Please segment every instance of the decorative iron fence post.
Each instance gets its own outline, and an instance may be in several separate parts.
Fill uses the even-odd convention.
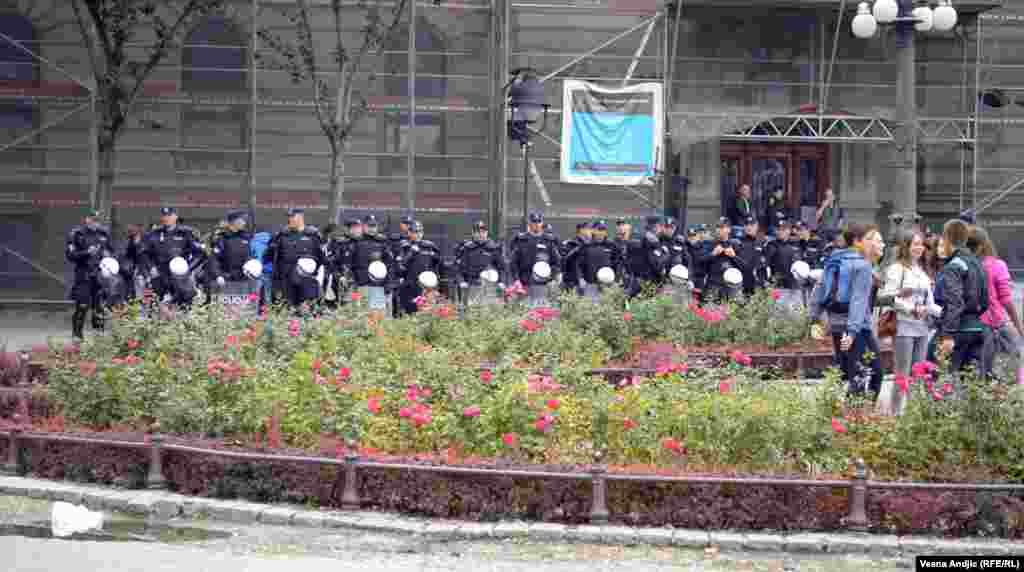
[[[21,429],[16,427],[10,430],[8,441],[7,459],[3,466],[3,473],[12,476],[17,476],[20,472],[20,437]]]
[[[345,483],[341,501],[342,509],[355,511],[361,509],[361,503],[358,492],[358,485],[357,466],[359,458],[357,453],[351,450],[345,455]]]
[[[859,458],[855,460],[855,473],[850,487],[849,506],[849,512],[846,523],[848,528],[855,531],[867,531],[869,527],[869,522],[866,512],[867,490],[867,473],[864,460]]]
[[[608,522],[609,518],[609,512],[607,508],[606,495],[606,469],[601,463],[603,454],[599,451],[594,454],[596,462],[591,471],[592,477],[592,505],[589,517],[591,524],[604,524]]]
[[[152,433],[150,439],[150,452],[151,456],[150,461],[149,472],[147,478],[147,489],[167,489],[167,483],[162,471],[162,446],[163,436],[159,433],[160,427],[159,423],[154,423],[152,427]]]

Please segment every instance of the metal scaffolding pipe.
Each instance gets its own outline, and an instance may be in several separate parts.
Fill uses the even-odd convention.
[[[655,15],[645,19],[627,30],[607,40],[591,50],[577,57],[540,79],[541,83],[545,82],[590,56],[599,51],[645,26],[661,17],[663,13],[659,10]]]
[[[21,136],[12,141],[0,146],[0,153],[17,146],[23,142],[36,136],[56,125],[62,122],[71,116],[90,106],[90,101],[78,106],[61,116],[28,133]]]

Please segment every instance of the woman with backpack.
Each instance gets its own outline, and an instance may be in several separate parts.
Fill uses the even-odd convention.
[[[987,279],[988,308],[981,317],[981,321],[991,330],[990,342],[984,353],[984,371],[992,372],[996,353],[1007,353],[1013,355],[1020,355],[1020,337],[1024,332],[1018,311],[1013,302],[1013,283],[1006,263],[998,257],[996,250],[988,234],[983,228],[975,226],[971,231],[969,242],[975,255],[980,260]],[[1017,376],[1017,384],[1024,384],[1024,366],[1018,366]],[[1013,330],[1009,327],[1011,321],[1013,325]]]
[[[883,289],[879,294],[879,300],[892,300],[892,306],[896,316],[896,333],[893,338],[894,366],[897,383],[885,383],[882,390],[887,392],[879,399],[880,411],[883,415],[901,415],[905,407],[908,385],[900,385],[910,378],[913,364],[925,361],[930,333],[930,325],[928,320],[929,308],[934,306],[933,283],[923,266],[925,247],[925,237],[919,232],[907,233],[901,237],[894,262],[888,267]]]
[[[967,247],[970,229],[963,220],[953,219],[944,224],[943,236],[944,256],[948,259],[942,271],[942,287],[943,309],[936,337],[936,343],[939,353],[951,355],[951,371],[956,374],[974,364],[980,377],[987,376],[989,370],[985,369],[984,350],[990,344],[991,330],[980,318],[989,309],[987,281],[980,262]],[[956,387],[958,397],[964,397],[964,386],[957,380]]]
[[[828,320],[833,339],[834,350],[850,395],[863,395],[869,390],[874,398],[880,392],[882,381],[878,342],[873,329],[872,294],[875,279],[872,264],[880,258],[885,244],[877,228],[851,223],[844,233],[844,239],[848,247],[833,253],[825,263],[821,287],[817,290],[811,305],[811,320],[816,321],[823,312],[828,312]]]

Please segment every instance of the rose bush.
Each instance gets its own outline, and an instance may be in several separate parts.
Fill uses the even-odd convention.
[[[587,464],[599,456],[618,470],[744,472],[768,474],[833,475],[847,471],[850,458],[863,457],[879,478],[1024,478],[1023,391],[969,381],[963,401],[954,403],[944,388],[949,381],[932,368],[919,367],[905,385],[911,396],[906,414],[899,419],[875,417],[847,400],[836,374],[815,389],[768,380],[741,351],[727,352],[709,363],[663,363],[652,378],[625,378],[615,386],[586,372],[629,350],[636,340],[673,340],[693,345],[772,339],[783,345],[799,339],[806,325],[799,316],[790,323],[775,318],[770,293],[742,305],[694,310],[656,297],[631,303],[627,316],[621,292],[610,292],[606,302],[598,305],[565,296],[557,309],[528,309],[518,304],[467,309],[463,316],[442,301],[425,300],[418,315],[398,320],[381,319],[358,300],[322,317],[296,317],[277,308],[247,323],[214,304],[181,316],[146,319],[133,307],[116,317],[108,334],[91,338],[73,353],[54,346],[51,356],[50,393],[61,412],[61,427],[127,427],[144,430],[157,420],[164,432],[229,438],[258,446],[288,446],[335,455],[354,445],[371,454],[422,455],[451,460],[494,459],[558,465]]]

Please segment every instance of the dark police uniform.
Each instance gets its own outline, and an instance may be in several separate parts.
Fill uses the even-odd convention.
[[[711,241],[705,253],[702,261],[706,268],[706,285],[705,298],[720,302],[730,299],[733,292],[731,285],[727,284],[724,278],[724,274],[728,269],[733,268],[743,271],[743,263],[739,256],[739,239],[734,239]],[[714,251],[719,245],[724,249],[732,248],[737,256],[731,258],[723,252],[716,255]],[[722,222],[728,223],[730,221],[726,220]]]
[[[596,302],[599,291],[607,286],[598,280],[597,274],[600,269],[606,267],[611,268],[615,273],[616,281],[621,281],[624,265],[620,255],[620,251],[613,241],[607,238],[595,238],[583,243],[578,247],[578,255],[574,257],[577,267],[574,272],[586,282],[584,293],[594,297]]]
[[[547,262],[552,270],[552,276],[561,269],[561,261],[560,246],[555,235],[545,232],[537,235],[527,232],[520,232],[513,238],[510,249],[510,269],[511,275],[525,286],[542,284],[533,279],[533,267],[535,263],[542,261]],[[535,212],[531,217],[531,222],[536,221]]]
[[[315,227],[308,225],[300,230],[285,227],[273,236],[263,256],[264,263],[272,263],[275,288],[293,308],[310,301],[315,301],[319,295],[319,285],[315,276],[325,262],[323,243],[319,232]],[[317,263],[312,276],[304,276],[299,272],[298,261],[302,258],[311,258]]]
[[[706,267],[703,262],[706,252],[706,243],[699,236],[699,229],[696,227],[691,227],[688,231],[686,244],[690,262],[689,269],[690,282],[692,282],[695,296],[700,301],[705,284],[706,274]]]
[[[99,263],[102,257],[114,255],[109,230],[98,224],[75,226],[68,234],[66,241],[66,259],[74,265],[75,273],[74,281],[69,298],[76,303],[72,321],[73,337],[82,339],[87,312],[92,311],[92,327],[100,331],[104,326],[104,309],[103,290],[99,281]]]
[[[455,261],[457,277],[460,283],[465,283],[471,286],[477,286],[481,284],[480,273],[491,268],[497,271],[499,276],[499,282],[503,282],[505,271],[505,263],[500,243],[490,240],[479,241],[474,239],[464,241],[455,250]]]
[[[752,295],[755,290],[764,287],[766,259],[764,251],[764,243],[755,236],[751,236],[745,233],[739,241],[739,245],[736,249],[737,258],[741,261],[740,267],[743,274],[743,290],[746,295]],[[745,222],[749,224],[758,222],[752,217]]]
[[[562,286],[564,290],[578,290],[580,287],[580,277],[578,273],[578,257],[581,247],[589,241],[584,237],[578,235],[561,243],[559,253],[562,259]],[[579,223],[577,226],[577,233],[590,227],[589,223]]]
[[[398,297],[403,311],[409,314],[414,314],[417,310],[416,298],[422,295],[424,290],[420,284],[418,278],[421,273],[430,271],[438,275],[439,281],[441,273],[441,257],[439,249],[431,241],[423,240],[407,240],[398,261],[398,274],[403,280],[398,293]]]
[[[174,304],[185,306],[191,303],[195,296],[195,283],[191,276],[192,272],[206,260],[207,255],[195,231],[189,227],[179,224],[172,226],[161,226],[148,233],[143,239],[140,256],[140,265],[151,276],[151,285],[157,296],[157,301],[162,301],[166,295],[170,295]],[[176,257],[183,257],[189,265],[189,274],[181,277],[172,276],[168,264]],[[164,209],[162,214],[172,214],[174,210]]]
[[[662,285],[669,258],[668,249],[663,246],[654,229],[656,225],[661,224],[661,217],[648,217],[647,223],[648,227],[642,237],[630,241],[627,250],[627,257],[626,264],[628,275],[628,284],[626,288],[627,293],[631,298],[641,293],[644,283],[652,283],[658,286]]]

